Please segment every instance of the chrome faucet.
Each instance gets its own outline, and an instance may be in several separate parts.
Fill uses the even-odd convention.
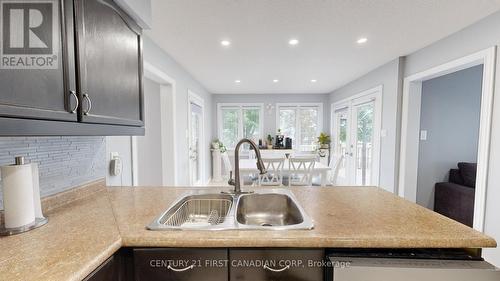
[[[253,148],[255,152],[257,160],[256,165],[259,170],[261,175],[266,174],[265,166],[262,160],[259,148],[252,140],[244,138],[238,142],[235,148],[235,167],[234,171],[235,179],[232,178],[232,170],[230,173],[230,178],[227,184],[234,186],[234,191],[230,192],[236,194],[246,193],[241,191],[240,179],[239,164],[239,150],[241,145],[245,143],[250,144],[251,148]]]

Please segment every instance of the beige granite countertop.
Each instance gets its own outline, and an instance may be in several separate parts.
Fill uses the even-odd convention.
[[[193,188],[138,187],[140,188],[109,188],[109,196],[119,228],[124,246],[185,247],[349,247],[372,248],[477,248],[496,247],[496,241],[470,228],[415,204],[409,202],[379,188],[371,187],[295,187],[291,190],[309,216],[313,219],[315,226],[313,230],[271,231],[253,230],[226,231],[146,231],[145,226],[170,206],[183,193],[189,192]],[[216,192],[222,189],[210,188]]]
[[[54,207],[58,202],[48,202],[52,205],[45,208],[44,215],[49,218],[48,224],[29,232],[8,237],[0,237],[0,280],[18,281],[41,280],[82,280],[121,247],[121,239],[105,187],[101,183],[91,187],[98,190],[90,194],[85,194],[85,198],[81,199],[69,198],[65,196],[64,200],[71,200],[67,204]]]
[[[90,186],[97,191],[91,193],[82,191],[86,198],[72,200],[67,204],[45,209],[49,224],[30,232],[9,237],[0,237],[0,280],[81,280],[90,273],[122,246],[137,247],[342,247],[427,248],[476,248],[497,247],[494,240],[474,230],[377,188],[366,187],[306,188],[295,188],[291,189],[307,213],[315,222],[314,230],[274,231],[149,231],[144,227],[169,206],[176,198],[193,189],[175,187],[105,188],[102,181]],[[66,194],[63,199],[68,200]]]

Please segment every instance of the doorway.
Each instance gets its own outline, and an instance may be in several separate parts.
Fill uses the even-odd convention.
[[[204,100],[196,94],[188,90],[189,99],[188,100],[188,128],[189,126],[188,139],[189,175],[190,185],[198,186],[203,184],[204,174],[203,164],[205,152],[204,145]]]
[[[337,178],[337,185],[370,186],[379,184],[380,146],[382,85],[336,103],[332,105],[332,133],[334,141],[333,153],[335,160],[342,156],[344,160],[339,163],[340,166]]]
[[[422,85],[424,81],[439,77],[475,66],[483,65],[483,71],[481,94],[479,125],[479,136],[477,154],[477,169],[475,183],[473,226],[477,231],[483,231],[486,196],[486,187],[491,129],[492,108],[493,100],[496,53],[496,46],[438,66],[409,76],[404,79],[402,117],[400,162],[398,191],[398,195],[416,203],[417,194],[418,162],[419,157],[421,105],[422,99]]]
[[[144,65],[145,87],[145,109],[145,118],[147,122],[145,136],[131,136],[132,156],[133,186],[146,185],[155,185],[172,186],[177,184],[177,158],[176,139],[174,135],[176,124],[176,81],[161,70],[145,60]]]
[[[477,160],[479,129],[482,74],[483,64],[422,82],[422,91],[420,125],[420,136],[417,183],[417,194],[416,203],[434,211],[472,227],[475,184],[474,180]]]

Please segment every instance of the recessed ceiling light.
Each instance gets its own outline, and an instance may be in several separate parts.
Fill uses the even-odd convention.
[[[310,82],[312,83],[316,83],[318,81],[315,79],[311,79]]]
[[[277,79],[273,79],[273,83],[278,83],[280,81]]]
[[[363,44],[367,42],[369,40],[367,38],[363,37],[361,39],[360,37],[357,41],[358,44]]]
[[[241,83],[241,80],[235,80],[234,82],[238,84]]]
[[[231,42],[228,40],[222,40],[220,43],[222,46],[227,47],[231,45]]]
[[[289,43],[289,45],[295,46],[296,45],[300,42],[299,41],[298,39],[290,39],[288,43]]]

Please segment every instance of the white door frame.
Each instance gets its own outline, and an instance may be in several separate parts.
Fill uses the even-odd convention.
[[[172,149],[173,153],[173,164],[169,152],[165,148],[169,145],[167,139],[168,135],[165,129],[167,126],[167,121],[170,120],[173,122],[174,132],[177,132],[176,125],[177,125],[176,118],[176,81],[171,77],[148,61],[144,61],[144,77],[160,84],[160,91],[161,129],[162,146],[161,150],[162,164],[162,184],[165,185],[169,180],[168,178],[169,174],[166,170],[169,166],[173,166],[174,173],[173,174],[173,179],[169,179],[177,186],[177,164],[176,166],[177,158],[177,142],[175,137],[171,140],[173,145]],[[139,179],[138,178],[138,167],[137,142],[136,137],[132,137],[132,159],[133,181],[133,186],[138,186]],[[172,105],[170,108],[169,106],[167,94],[171,94],[165,92],[165,87],[171,87]]]
[[[496,56],[496,46],[486,49],[404,78],[402,118],[400,171],[398,189],[398,195],[416,203],[418,165],[419,143],[420,117],[422,89],[422,82],[434,78],[479,65],[483,64],[483,70],[480,123],[478,148],[477,171],[475,194],[473,228],[479,231],[484,231],[484,221],[489,157],[493,99]]]
[[[205,144],[205,125],[204,127],[205,114],[204,99],[200,96],[189,89],[188,90],[188,111],[187,109],[188,115],[188,133],[187,137],[188,147],[189,152],[189,144],[190,146],[189,139],[191,134],[190,129],[191,131],[191,103],[194,103],[202,108],[202,117],[200,125],[201,125],[201,136],[199,137],[200,143],[200,150],[198,154],[199,158],[199,165],[198,169],[200,174],[200,181],[201,179],[200,185],[206,184],[204,183],[205,176],[204,165],[206,149]],[[191,186],[196,184],[191,182],[192,178],[191,171],[192,171],[191,166],[191,162],[189,158],[189,154],[188,152],[189,173],[189,179]]]
[[[350,109],[355,105],[360,104],[359,100],[363,99],[362,103],[371,100],[375,100],[374,131],[373,137],[374,147],[374,151],[372,163],[374,164],[372,168],[372,185],[378,186],[380,179],[381,144],[382,115],[383,93],[383,84],[369,89],[331,104],[330,121],[331,126],[330,131],[331,135],[335,135],[335,143],[337,143],[336,139],[337,137],[334,133],[336,132],[335,129],[338,125],[335,116],[335,112],[346,107]],[[351,114],[351,109],[348,112],[349,127],[348,130],[352,130],[353,120]],[[358,103],[354,103],[357,99]]]

